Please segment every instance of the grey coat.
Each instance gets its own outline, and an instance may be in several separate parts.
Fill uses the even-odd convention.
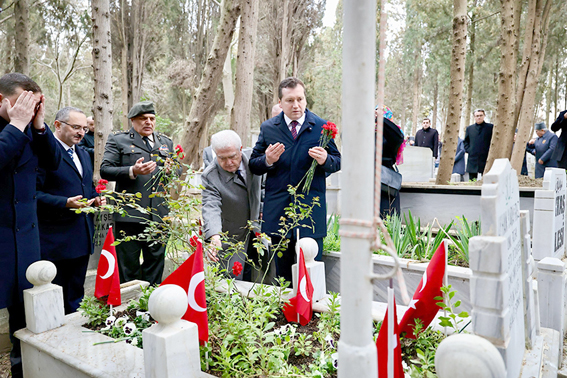
[[[251,149],[244,149],[242,153],[243,162],[246,169],[246,185],[239,180],[235,174],[222,169],[215,158],[212,164],[208,166],[201,176],[202,184],[205,188],[202,192],[202,214],[204,222],[204,236],[207,240],[213,235],[227,232],[230,238],[236,241],[245,241],[248,235],[247,224],[248,220],[255,221],[259,220],[260,204],[260,191],[261,177],[251,173],[248,166]]]

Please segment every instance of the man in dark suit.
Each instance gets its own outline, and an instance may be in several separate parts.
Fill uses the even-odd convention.
[[[458,138],[458,142],[455,157],[454,164],[452,172],[454,174],[458,174],[461,176],[460,181],[463,181],[463,177],[465,172],[465,152],[463,140],[460,138]]]
[[[565,153],[566,149],[567,141],[567,110],[560,112],[559,116],[551,126],[551,131],[556,132],[562,130],[561,134],[559,138],[554,152],[550,159],[557,161],[558,167],[562,168],[567,169],[567,154]]]
[[[0,308],[8,308],[10,336],[13,346],[10,356],[12,368],[12,377],[23,377],[19,339],[13,337],[13,332],[26,326],[23,299],[23,290],[32,286],[27,280],[25,274],[29,265],[40,259],[40,250],[36,208],[36,176],[38,167],[50,170],[56,170],[62,158],[55,138],[44,122],[45,100],[40,87],[27,76],[17,73],[11,73],[0,77],[0,215],[0,300]]]
[[[314,159],[318,163],[309,193],[305,193],[305,199],[297,199],[308,205],[312,205],[314,197],[319,197],[321,206],[314,206],[311,218],[302,222],[309,227],[299,227],[301,237],[312,237],[319,243],[319,252],[316,259],[322,259],[322,241],[326,233],[326,202],[325,197],[326,185],[325,180],[326,176],[340,170],[341,156],[333,140],[329,144],[325,149],[319,147],[319,140],[326,121],[306,109],[305,86],[298,78],[287,78],[280,83],[278,92],[282,113],[262,123],[258,140],[253,150],[249,164],[251,171],[255,174],[260,175],[267,173],[264,202],[262,231],[272,235],[273,246],[278,243],[277,233],[280,228],[280,218],[285,216],[285,209],[294,201],[288,190],[288,185],[298,186],[309,169]],[[285,236],[291,241],[281,257],[276,257],[277,275],[291,281],[291,267],[295,260],[296,229]]]
[[[104,198],[100,198],[94,189],[93,180],[93,172],[88,153],[78,145],[88,129],[86,116],[79,108],[66,107],[58,111],[55,118],[55,134],[63,159],[57,171],[40,170],[37,181],[38,216],[42,259],[51,261],[57,266],[57,274],[53,282],[63,288],[65,314],[76,312],[84,295],[84,284],[89,258],[93,251],[93,242],[94,226],[92,214],[82,213],[78,214],[71,210],[91,205],[98,206],[105,203]]]
[[[420,147],[426,147],[432,149],[432,156],[437,160],[439,149],[439,135],[437,130],[431,128],[431,120],[428,118],[424,118],[422,122],[422,129],[417,131],[415,137],[415,146]]]
[[[485,112],[483,109],[478,109],[474,111],[475,124],[468,126],[465,133],[464,146],[465,150],[468,154],[468,157],[466,170],[469,174],[469,179],[477,179],[478,173],[482,173],[484,171],[489,151],[492,136],[493,124],[484,122]]]
[[[231,130],[225,130],[213,135],[211,139],[211,145],[216,154],[216,158],[213,162],[203,173],[201,177],[204,188],[202,192],[202,209],[204,237],[215,247],[219,249],[224,249],[221,255],[221,261],[228,273],[236,260],[244,266],[244,271],[237,277],[248,281],[252,279],[252,271],[250,261],[257,263],[257,254],[253,246],[253,235],[247,227],[249,220],[255,223],[259,220],[260,204],[260,189],[261,177],[253,174],[248,167],[251,149],[242,150],[241,140],[237,133]],[[239,242],[244,242],[244,250],[227,253],[227,245],[223,246],[221,239],[221,233],[227,233],[228,241],[232,244]],[[216,250],[212,248],[208,253],[209,258],[214,261],[218,261]]]
[[[212,164],[216,155],[215,154],[211,146],[208,146],[204,148],[203,153],[203,162],[204,164],[203,171],[207,169],[208,166]]]
[[[93,116],[87,117],[87,122],[88,132],[86,132],[83,138],[79,144],[79,146],[83,148],[89,155],[91,162],[91,166],[94,167],[94,137],[95,125]]]
[[[151,212],[144,214],[137,210],[126,207],[128,216],[115,218],[117,238],[121,238],[123,233],[127,236],[134,236],[143,233],[146,227],[142,222],[147,221],[162,222],[163,217],[167,215],[169,211],[163,197],[149,195],[160,190],[156,182],[156,176],[159,171],[159,167],[163,167],[174,154],[173,142],[165,135],[155,131],[155,111],[153,103],[149,101],[143,101],[134,105],[128,114],[133,126],[129,131],[124,131],[109,135],[101,166],[101,177],[110,181],[116,181],[116,192],[126,191],[128,193],[142,193],[138,204],[145,208],[151,208]],[[120,243],[116,247],[121,282],[139,279],[147,281],[152,285],[161,283],[164,268],[165,244],[156,243],[140,240],[133,240]],[[143,253],[143,264],[140,266],[140,253]]]

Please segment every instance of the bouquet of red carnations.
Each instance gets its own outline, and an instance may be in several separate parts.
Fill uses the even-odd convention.
[[[328,122],[322,126],[322,134],[319,141],[319,147],[326,148],[330,141],[335,138],[338,133],[338,129],[336,125],[332,122]],[[310,168],[307,172],[304,178],[305,182],[302,189],[303,192],[308,194],[310,189],[316,167],[318,164],[314,158]]]

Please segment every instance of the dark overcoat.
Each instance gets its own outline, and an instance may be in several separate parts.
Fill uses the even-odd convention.
[[[27,280],[25,276],[26,271],[30,264],[40,259],[39,231],[37,225],[36,184],[36,176],[39,167],[49,170],[57,169],[61,159],[61,155],[55,138],[47,126],[44,134],[37,133],[31,124],[23,133],[4,119],[0,118],[0,274],[0,308],[6,307],[23,300],[22,291],[32,286]]]
[[[558,141],[558,137],[553,133],[548,130],[543,136],[536,139],[533,145],[527,144],[527,151],[534,155],[536,159],[535,172],[535,178],[543,178],[545,171],[546,167],[557,167],[557,161],[552,159],[551,158],[554,152]],[[543,164],[539,163],[540,158],[543,162]]]
[[[465,134],[465,138],[463,142],[465,151],[468,153],[466,172],[473,173],[483,173],[486,163],[489,151],[493,129],[493,124],[483,122],[480,124],[474,124],[467,127]]]
[[[82,147],[89,155],[93,166],[94,166],[94,132],[89,131],[85,134],[83,138],[78,145]]]
[[[561,112],[555,122],[551,125],[551,129],[554,133],[562,129],[561,135],[558,140],[556,147],[551,159],[557,161],[558,167],[562,168],[567,169],[567,154],[565,154],[566,147],[567,143],[567,119],[564,118],[565,113],[567,113],[567,110]]]
[[[101,177],[110,181],[116,181],[115,192],[141,193],[141,197],[137,203],[144,208],[152,208],[151,214],[144,214],[134,209],[127,207],[125,209],[129,216],[124,217],[118,216],[114,219],[118,222],[128,222],[139,223],[142,219],[158,221],[169,213],[163,198],[156,196],[150,197],[151,193],[159,191],[158,182],[160,169],[156,168],[152,173],[145,175],[139,175],[134,179],[130,178],[129,171],[130,167],[134,165],[139,158],[144,157],[144,163],[152,160],[157,162],[158,167],[162,167],[166,158],[174,156],[173,142],[164,134],[153,132],[154,145],[150,151],[141,136],[133,128],[129,130],[109,135],[106,145],[101,166]]]
[[[462,175],[466,174],[465,173],[465,158],[464,160],[465,154],[464,143],[462,139],[458,138],[457,150],[456,151],[453,169],[452,173],[456,173]]]
[[[308,150],[313,147],[319,146],[319,140],[326,121],[306,109],[305,120],[295,140],[294,140],[285,121],[283,112],[262,124],[257,142],[253,150],[249,164],[251,171],[258,176],[267,173],[264,202],[262,231],[267,233],[274,234],[280,229],[280,218],[285,215],[285,208],[289,206],[292,201],[292,197],[288,191],[288,185],[297,186],[303,178],[310,167],[313,160],[308,154]],[[300,237],[324,237],[326,233],[326,184],[325,179],[327,174],[331,174],[340,170],[341,156],[333,139],[326,148],[328,155],[325,165],[317,165],[310,191],[301,202],[311,206],[314,197],[319,197],[319,206],[314,206],[312,216],[314,229],[300,227]],[[285,144],[285,151],[271,167],[266,166],[265,152],[269,145],[279,142]],[[311,220],[302,223],[311,226]],[[298,191],[300,195],[303,183]]]
[[[37,183],[38,215],[42,258],[51,261],[66,259],[73,259],[93,253],[93,242],[94,226],[92,214],[81,213],[77,214],[71,209],[66,207],[67,199],[81,194],[84,199],[91,199],[99,196],[96,192],[92,181],[93,175],[89,154],[81,147],[75,145],[75,150],[83,169],[83,175],[81,176],[76,166],[61,144],[57,143],[63,156],[61,163],[56,171],[47,172],[41,168]]]

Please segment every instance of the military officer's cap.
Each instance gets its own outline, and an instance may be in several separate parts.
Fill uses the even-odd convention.
[[[128,119],[131,119],[143,114],[155,114],[155,111],[153,102],[149,101],[144,101],[136,103],[133,107],[132,107],[127,115]]]

